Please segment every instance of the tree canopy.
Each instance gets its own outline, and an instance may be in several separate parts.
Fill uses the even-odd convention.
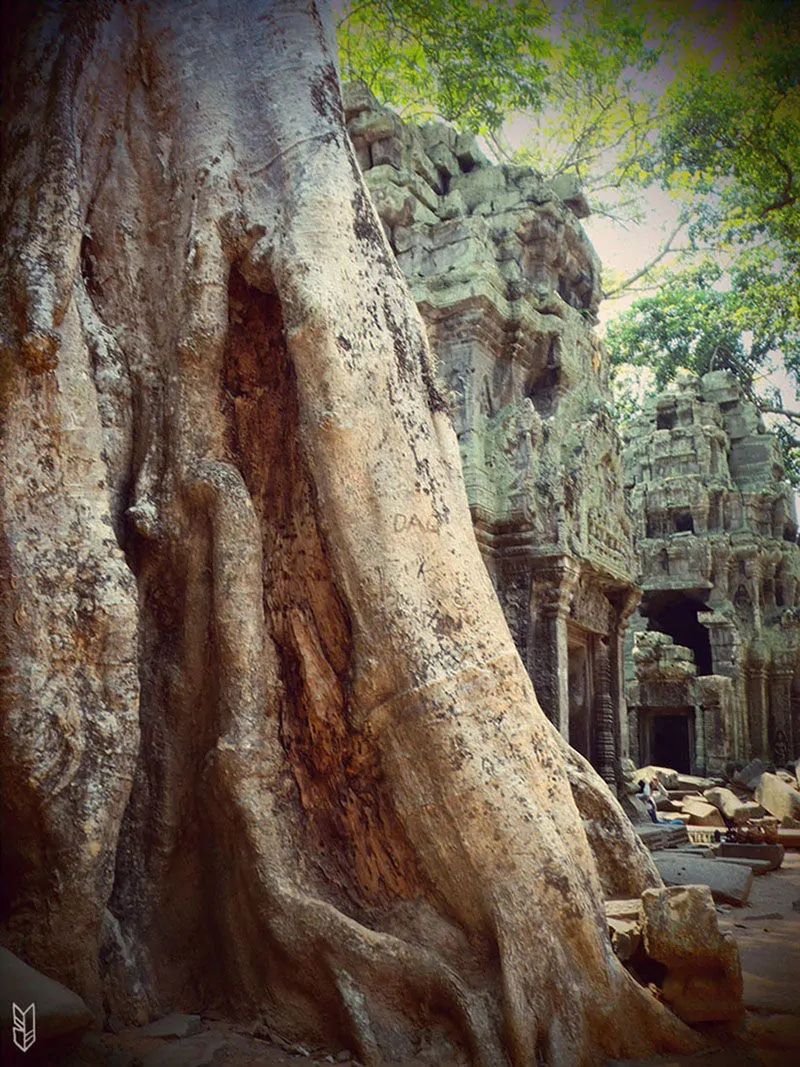
[[[508,113],[518,110],[538,110],[545,100],[546,60],[552,50],[542,31],[549,19],[545,7],[537,0],[519,0],[515,3],[485,3],[479,0],[354,0],[341,12],[338,36],[343,79],[362,80],[383,103],[389,104],[411,119],[439,117],[481,134],[499,129]]]

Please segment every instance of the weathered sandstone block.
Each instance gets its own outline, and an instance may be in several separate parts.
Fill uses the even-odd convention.
[[[738,948],[733,937],[720,932],[711,892],[706,885],[688,886],[646,890],[642,896],[643,938],[646,955],[668,967],[662,989],[664,1000],[684,1021],[693,1022],[733,1019],[742,1013],[742,978]],[[708,867],[716,864],[706,861]]]
[[[698,799],[685,798],[681,803],[683,811],[691,817],[691,821],[693,825],[725,827],[725,823],[720,811],[714,805]]]
[[[769,813],[780,819],[784,826],[789,827],[800,826],[800,793],[787,783],[783,781],[774,774],[764,773],[759,778],[754,790],[754,797]]]
[[[742,906],[747,901],[753,880],[753,872],[747,867],[743,867],[720,859],[712,860],[699,859],[685,854],[672,854],[666,850],[653,855],[654,862],[665,884],[669,886],[689,886],[704,885],[709,887],[715,900]]]
[[[715,806],[726,819],[731,820],[736,826],[741,825],[749,820],[763,817],[766,813],[763,807],[754,801],[743,801],[730,790],[723,787],[717,787],[705,791],[704,796],[709,803]]]

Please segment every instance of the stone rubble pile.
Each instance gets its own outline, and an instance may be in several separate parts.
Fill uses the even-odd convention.
[[[658,786],[651,791],[659,822],[682,822],[689,827],[717,828],[724,834],[732,830],[748,832],[753,840],[763,839],[777,841],[776,833],[780,830],[800,831],[800,783],[796,766],[791,764],[792,771],[783,769],[771,770],[757,758],[732,775],[729,781],[719,778],[707,778],[682,774],[669,768],[650,766],[625,770],[628,795],[639,795],[640,784],[658,781]]]
[[[718,903],[740,906],[747,902],[754,877],[776,869],[782,864],[785,847],[800,848],[800,761],[789,769],[772,770],[757,758],[734,773],[726,781],[682,774],[668,767],[649,766],[636,769],[627,760],[624,768],[627,792],[623,801],[644,843],[654,854],[654,862],[667,886],[705,885]],[[641,792],[644,784],[649,784],[657,822],[648,817],[648,801]]]
[[[630,814],[638,806],[646,813],[645,805],[635,792],[639,782],[661,783],[652,793],[660,823],[637,821],[637,830],[650,851],[666,888],[646,890],[641,899],[606,901],[606,915],[613,951],[637,980],[659,987],[654,992],[680,1017],[691,1024],[735,1019],[742,1011],[742,978],[738,950],[731,935],[720,932],[717,913],[747,904],[754,878],[780,868],[787,847],[800,848],[800,761],[788,770],[776,770],[756,759],[724,780],[682,774],[670,768],[649,766],[636,769],[628,760],[623,768],[629,791],[622,799]]]
[[[606,901],[606,914],[613,948],[618,957],[637,979],[658,987],[658,995],[680,1018],[689,1023],[720,1021],[736,1018],[741,1012],[742,979],[738,948],[731,935],[721,933],[711,890],[706,885],[690,885],[646,890],[640,899]]]

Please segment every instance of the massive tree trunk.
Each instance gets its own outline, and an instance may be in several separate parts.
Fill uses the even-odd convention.
[[[568,1065],[691,1046],[693,1036],[620,966],[608,945],[602,891],[634,895],[659,880],[602,781],[560,739],[540,710],[475,545],[453,430],[434,382],[423,329],[364,188],[344,127],[330,28],[315,2],[247,0],[16,4],[8,14],[3,76],[6,131],[1,227],[9,266],[2,280],[2,709],[3,919],[6,943],[89,998],[94,1007],[134,1021],[161,1010],[217,1007],[291,1037],[350,1046],[366,1064],[402,1056],[426,1044],[478,1065]]]

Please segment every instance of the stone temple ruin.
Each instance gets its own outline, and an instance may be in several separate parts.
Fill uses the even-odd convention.
[[[728,760],[757,756],[786,763],[800,740],[800,622],[796,617],[800,565],[795,510],[775,442],[730,374],[685,375],[644,409],[633,430],[623,479],[620,443],[611,411],[607,362],[594,329],[601,294],[599,261],[579,222],[589,210],[579,190],[565,180],[548,184],[530,167],[489,164],[472,138],[437,122],[416,128],[380,106],[363,87],[350,86],[344,97],[349,134],[384,227],[428,329],[441,378],[452,399],[468,495],[479,546],[543,708],[572,746],[589,758],[609,784],[618,781],[621,756],[696,773],[719,771]],[[626,706],[625,632],[632,617],[635,640],[628,638]]]
[[[593,329],[600,297],[600,263],[579,222],[589,211],[577,189],[545,183],[530,167],[489,165],[470,135],[458,135],[443,123],[414,128],[380,107],[366,91],[351,87],[345,101],[350,137],[396,257],[409,282],[428,330],[441,378],[452,397],[470,506],[481,550],[543,708],[573,746],[590,759],[607,781],[614,783],[618,759],[627,749],[623,685],[624,629],[638,599],[630,522],[623,499],[620,443],[610,409],[606,361]]]
[[[783,765],[795,756],[800,739],[800,555],[794,499],[785,478],[777,443],[730,372],[713,372],[699,378],[684,371],[667,390],[647,403],[632,428],[626,456],[626,477],[642,571],[643,600],[633,623],[632,676],[628,693],[631,755],[637,764],[654,763],[696,773],[723,771],[726,761],[754,756]]]

